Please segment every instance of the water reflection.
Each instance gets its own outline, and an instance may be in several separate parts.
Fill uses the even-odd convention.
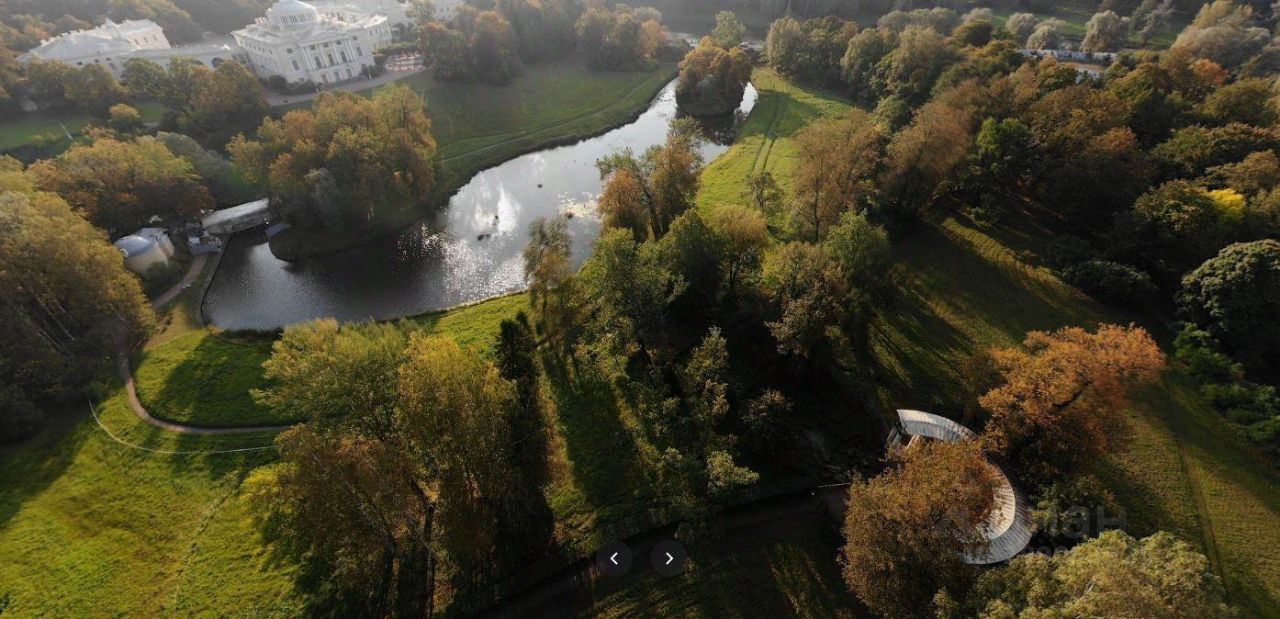
[[[528,224],[539,216],[569,215],[575,265],[585,259],[601,227],[593,205],[602,185],[594,161],[615,151],[630,147],[637,153],[664,140],[667,129],[677,115],[673,84],[668,84],[636,122],[577,144],[527,154],[475,175],[439,214],[398,234],[384,237],[352,250],[288,263],[273,257],[260,230],[237,236],[230,241],[206,298],[205,309],[210,320],[220,327],[234,329],[268,329],[328,315],[344,320],[389,319],[447,307],[523,288],[522,255]],[[707,126],[708,140],[701,149],[707,162],[725,151],[733,136],[734,119]],[[756,102],[756,90],[749,86],[736,118],[739,124]]]

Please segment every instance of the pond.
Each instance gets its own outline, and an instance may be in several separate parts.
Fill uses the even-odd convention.
[[[205,299],[204,312],[211,323],[225,329],[272,329],[320,317],[334,317],[344,321],[392,319],[442,309],[519,290],[524,287],[522,256],[529,224],[536,218],[568,214],[575,266],[585,260],[601,228],[594,201],[603,186],[594,162],[626,147],[638,152],[662,142],[677,112],[672,81],[655,98],[648,109],[632,123],[578,143],[523,155],[476,174],[439,213],[393,235],[382,237],[352,250],[288,262],[273,257],[261,229],[236,235],[229,242]],[[714,137],[700,147],[707,163],[726,150],[734,132],[719,126],[707,132]],[[758,93],[749,85],[734,122],[739,125],[754,105]]]

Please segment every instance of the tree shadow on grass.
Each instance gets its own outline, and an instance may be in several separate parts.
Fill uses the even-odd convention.
[[[610,382],[595,367],[558,355],[548,354],[543,357],[544,369],[570,466],[575,480],[595,510],[613,504],[629,502],[641,488],[643,481],[634,440],[620,419],[621,412],[614,398]]]
[[[167,356],[176,353],[171,347],[143,355],[136,377],[140,398],[150,413],[158,418],[205,427],[229,427],[285,423],[295,420],[278,418],[253,400],[250,390],[266,385],[262,364],[269,356],[269,348],[256,342],[241,343],[202,333],[198,343],[183,355],[181,360],[170,367],[147,368],[147,362],[162,352]],[[151,372],[169,369],[167,375],[153,376]],[[187,343],[185,339],[173,342],[174,346]],[[168,363],[166,359],[156,361],[160,364]],[[162,380],[157,389],[154,381]]]
[[[47,415],[45,427],[37,434],[21,442],[0,447],[0,510],[0,528],[4,527],[22,508],[27,501],[38,495],[61,477],[74,460],[85,441],[97,430],[88,418],[85,404],[58,407]]]

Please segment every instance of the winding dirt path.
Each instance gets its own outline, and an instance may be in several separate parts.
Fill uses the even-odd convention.
[[[152,426],[179,434],[208,436],[235,435],[283,431],[291,425],[265,426],[246,426],[230,428],[212,428],[180,424],[156,418],[149,413],[139,400],[130,365],[130,351],[123,329],[116,335],[116,361],[118,374],[124,385],[129,406],[139,419]],[[168,290],[155,298],[152,302],[153,309],[160,309],[170,303],[200,277],[208,261],[209,254],[202,254],[195,258],[183,278]]]

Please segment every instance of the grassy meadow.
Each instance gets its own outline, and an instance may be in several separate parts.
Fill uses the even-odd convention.
[[[60,152],[69,145],[66,133],[76,136],[89,124],[96,120],[84,112],[66,113],[35,112],[20,114],[0,120],[0,152],[17,148],[27,144],[40,136],[53,136],[48,148],[55,149]],[[153,102],[143,102],[136,106],[142,115],[144,122],[158,122],[167,110],[160,104]]]

